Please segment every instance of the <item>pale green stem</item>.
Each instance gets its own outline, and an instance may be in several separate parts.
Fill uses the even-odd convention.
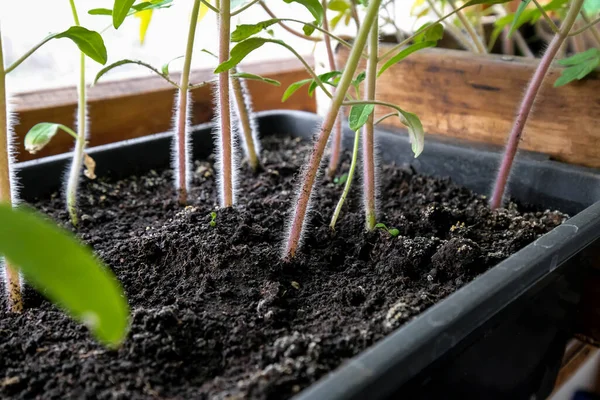
[[[368,231],[375,229],[376,219],[376,196],[374,140],[374,112],[369,115],[367,122],[364,127],[363,142],[363,189],[365,216],[365,226]],[[369,47],[368,45],[369,59],[367,65],[366,77],[365,98],[366,101],[374,101],[376,89],[378,49],[378,24],[376,20],[372,26],[369,38]]]
[[[456,8],[456,4],[454,0],[448,0],[448,2],[451,6],[456,12],[457,16],[463,25],[465,29],[475,45],[477,52],[483,54],[487,53],[487,49],[471,23],[461,10]]]
[[[189,97],[189,82],[196,29],[201,0],[195,0],[193,5],[187,39],[186,50],[184,57],[184,64],[180,80],[178,96],[177,120],[176,145],[175,149],[177,153],[176,159],[177,161],[176,169],[177,167],[176,185],[178,189],[178,200],[181,205],[187,204],[188,185],[190,172],[189,147],[189,131],[188,133],[189,117],[188,113],[189,107],[188,103]]]
[[[241,13],[253,5],[259,2],[261,0],[253,0],[251,1],[240,8],[236,9],[235,11],[231,12],[231,15],[232,17],[237,15]]]
[[[80,178],[86,141],[87,123],[86,96],[85,65],[85,54],[80,51],[79,62],[78,102],[77,125],[77,139],[73,155],[73,159],[67,184],[66,202],[71,222],[75,227],[78,223],[77,206],[77,194]],[[76,26],[80,26],[80,24],[74,0],[69,0],[74,20]]]
[[[343,112],[341,108],[333,129],[334,133],[331,146],[331,153],[327,171],[327,175],[331,178],[335,176],[340,161],[341,153],[341,144],[343,136],[343,131],[342,120]],[[334,52],[332,46],[330,37],[326,34],[323,38],[328,59],[330,71],[337,71],[337,65]],[[329,22],[326,16],[323,19],[323,27],[327,32],[329,29]],[[325,11],[328,7],[328,0],[322,0],[322,6]],[[333,88],[331,93],[335,93],[335,88]]]
[[[600,45],[600,33],[598,29],[591,23],[590,19],[586,16],[584,12],[581,12],[581,16],[585,23],[585,26],[589,27],[590,29],[591,34],[596,42],[599,47]],[[598,22],[597,20],[596,23]]]
[[[13,204],[11,188],[11,150],[9,137],[10,133],[7,106],[6,77],[6,73],[4,69],[4,64],[2,40],[2,36],[0,31],[0,203]],[[21,288],[19,272],[5,258],[4,263],[6,292],[8,295],[8,307],[11,312],[21,312],[23,308],[23,303],[21,293]]]
[[[246,100],[246,96],[249,96],[242,80],[243,78],[231,77],[231,85],[235,100],[238,116],[243,137],[245,150],[249,165],[255,173],[260,167],[260,162],[257,149],[257,143],[255,143],[255,137],[256,133],[253,128],[255,128],[251,122],[251,117],[249,107],[249,105]],[[235,67],[232,72],[237,74],[237,70]]]
[[[330,228],[335,231],[335,226],[341,212],[341,210],[349,192],[354,175],[358,158],[360,139],[359,130],[355,134],[354,144],[351,163],[346,182],[342,194],[331,219]]]
[[[205,0],[200,0],[203,4],[209,8],[209,9],[218,14],[220,12],[219,7],[216,7],[214,6],[209,2]],[[197,21],[197,17],[195,20]]]
[[[522,134],[527,121],[538,93],[550,67],[555,57],[568,35],[574,24],[583,4],[584,0],[573,0],[561,27],[559,33],[555,35],[539,63],[526,91],[519,108],[515,122],[509,136],[505,151],[494,186],[490,202],[490,208],[495,209],[501,206],[506,186]]]
[[[577,30],[570,33],[569,36],[575,36],[583,32],[597,24],[600,23],[600,17],[588,23],[581,28]]]
[[[533,0],[534,3],[540,12],[543,17],[546,21],[555,34],[559,32],[559,28],[557,26],[554,22],[546,12],[543,7],[537,0]]]
[[[304,228],[305,220],[320,164],[339,111],[349,89],[368,38],[371,27],[377,17],[381,0],[370,0],[364,20],[354,42],[354,46],[350,53],[344,70],[338,84],[336,92],[332,99],[329,110],[321,127],[320,133],[315,141],[308,165],[303,175],[297,201],[295,206],[283,256],[284,259],[289,259],[295,256],[298,249]]]

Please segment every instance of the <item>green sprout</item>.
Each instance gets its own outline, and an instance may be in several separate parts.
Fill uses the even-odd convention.
[[[210,219],[209,225],[214,228],[215,226],[216,228],[217,222],[216,224],[217,213],[213,211],[213,212],[210,213],[211,221]]]
[[[377,223],[375,226],[375,228],[384,230],[388,232],[392,237],[397,237],[400,233],[400,231],[398,229],[394,228],[388,228],[385,224],[381,223]]]

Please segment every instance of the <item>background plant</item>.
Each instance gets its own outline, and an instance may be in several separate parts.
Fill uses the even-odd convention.
[[[170,79],[168,67],[172,60],[165,64],[161,70],[139,60],[120,60],[106,67],[97,74],[96,81],[109,71],[121,65],[133,63],[146,67],[161,76],[178,89],[175,111],[175,143],[173,152],[175,183],[180,204],[186,204],[188,200],[189,183],[191,178],[190,127],[191,90],[209,83],[216,83],[217,110],[218,138],[219,182],[221,197],[221,205],[227,207],[233,205],[234,195],[235,172],[237,168],[236,157],[233,148],[235,129],[232,130],[232,115],[235,111],[237,125],[248,161],[253,170],[257,171],[260,167],[260,144],[256,125],[251,107],[251,100],[246,88],[245,79],[254,79],[277,85],[279,82],[255,75],[237,71],[227,76],[219,75],[218,79],[196,84],[189,83],[196,25],[210,9],[218,14],[220,30],[229,32],[228,20],[241,12],[251,5],[238,2],[232,3],[239,8],[232,11],[230,3],[213,5],[206,1],[194,0],[189,27],[183,70],[179,84]],[[153,10],[170,6],[172,0],[157,0],[138,3],[130,0],[117,0],[113,9],[96,9],[89,12],[98,15],[115,15],[119,13],[124,20],[127,16],[142,14],[142,22],[140,26],[140,34],[143,39]],[[228,43],[219,40],[219,49],[229,49]],[[235,110],[231,109],[231,103],[235,103]]]
[[[73,26],[65,31],[49,35],[9,66],[4,66],[4,61],[2,41],[2,35],[0,31],[0,204],[14,205],[19,201],[12,169],[12,122],[8,108],[8,98],[6,82],[6,76],[13,71],[42,46],[52,40],[65,38],[71,40],[84,53],[95,60],[101,62],[106,60],[106,51],[101,36],[97,33],[78,26]],[[5,259],[5,282],[8,299],[9,308],[17,312],[22,309],[21,284],[18,269],[9,261]],[[50,139],[50,137],[38,136],[35,141],[37,146],[43,147]]]
[[[67,180],[66,191],[66,204],[72,224],[77,225],[78,219],[76,202],[82,168],[84,161],[87,168],[86,175],[90,178],[94,178],[94,168],[95,164],[91,158],[84,153],[85,148],[89,133],[89,123],[87,119],[87,114],[85,62],[86,55],[104,65],[107,61],[107,51],[102,38],[100,34],[81,27],[77,10],[74,0],[69,1],[75,25],[65,32],[54,37],[68,37],[76,41],[80,49],[79,60],[79,78],[77,86],[78,99],[76,123],[77,133],[63,125],[47,123],[42,125],[37,125],[26,135],[26,149],[33,153],[43,148],[60,129],[74,136],[75,142],[75,148],[73,154],[73,158]]]
[[[501,207],[509,176],[523,131],[536,99],[542,84],[552,63],[564,42],[569,36],[577,18],[582,9],[584,0],[572,0],[561,26],[557,31],[545,52],[537,67],[520,104],[514,124],[510,134],[496,179],[490,201],[490,208],[495,209]],[[523,13],[529,1],[525,1],[519,8],[514,20],[519,21],[519,13]],[[544,11],[539,6],[538,8],[543,15]],[[576,35],[582,32],[575,32]]]

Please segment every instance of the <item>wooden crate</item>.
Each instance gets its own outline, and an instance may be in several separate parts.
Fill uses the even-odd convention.
[[[479,55],[464,51],[433,48],[420,51],[388,69],[378,80],[376,96],[379,100],[393,103],[420,116],[426,133],[443,135],[473,141],[504,145],[511,128],[521,98],[539,60],[495,55]],[[546,78],[522,137],[521,149],[545,153],[554,159],[574,164],[600,168],[600,73],[594,72],[586,79],[555,89],[552,84],[560,74],[560,67],[553,67]],[[341,69],[345,65],[349,51],[340,45],[336,51],[338,63]],[[376,115],[380,116],[391,112],[383,107],[376,107]],[[403,126],[396,117],[385,122],[397,126]],[[382,53],[390,48],[390,44],[382,44]],[[363,59],[358,71],[364,70],[366,63]]]

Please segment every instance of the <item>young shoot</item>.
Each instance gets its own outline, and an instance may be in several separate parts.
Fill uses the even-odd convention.
[[[179,84],[172,80],[169,75],[169,65],[172,60],[165,64],[160,71],[156,68],[142,61],[125,59],[113,63],[99,71],[95,78],[94,84],[105,74],[115,68],[127,64],[135,64],[145,67],[163,78],[177,89],[174,113],[174,142],[172,152],[174,175],[174,185],[176,190],[178,202],[182,205],[188,204],[188,197],[189,185],[191,178],[191,154],[190,121],[191,99],[190,90],[208,83],[204,82],[194,85],[190,83],[190,74],[197,23],[199,19],[201,0],[194,0],[189,23],[185,54],[183,58],[183,68]],[[146,2],[134,5],[135,0],[115,0],[113,10],[101,9],[94,9],[89,12],[98,15],[112,15],[115,28],[119,27],[127,16],[134,15],[143,11],[170,7],[172,0],[155,1],[150,4]]]
[[[309,9],[317,19],[316,23],[308,24],[298,20],[274,18],[251,25],[239,25],[231,35],[232,41],[237,43],[231,50],[229,59],[218,66],[215,72],[219,73],[233,68],[241,62],[248,54],[266,44],[275,44],[285,48],[294,54],[304,65],[311,78],[296,82],[290,85],[282,97],[284,101],[302,86],[308,85],[310,94],[318,87],[332,100],[329,109],[314,142],[308,164],[302,173],[301,184],[296,198],[291,220],[288,225],[288,233],[282,257],[288,259],[294,257],[300,245],[313,189],[316,183],[322,159],[341,106],[360,107],[377,105],[392,108],[394,112],[372,123],[375,125],[390,116],[397,115],[408,128],[413,151],[417,157],[422,151],[424,138],[422,125],[417,115],[407,112],[393,104],[376,100],[356,100],[349,91],[352,86],[355,90],[361,81],[365,79],[366,74],[362,73],[354,78],[360,58],[370,57],[364,53],[366,43],[378,13],[380,1],[373,1],[368,6],[364,21],[352,46],[346,42],[320,27],[318,16],[322,18],[323,9],[316,10],[316,6]],[[343,72],[333,71],[317,75],[304,59],[289,45],[283,41],[267,37],[259,37],[253,36],[282,20],[305,24],[305,33],[311,33],[316,30],[351,48],[350,55]],[[402,60],[412,53],[426,47],[434,46],[444,32],[439,21],[422,28],[404,43],[379,57],[375,51],[378,61],[385,61],[381,68],[372,70],[375,78],[383,73],[393,64]],[[481,0],[472,0],[466,4],[481,4]],[[335,87],[335,92],[331,94],[326,85]],[[412,41],[416,42],[406,47]]]
[[[560,48],[568,37],[579,14],[585,0],[572,0],[570,4],[569,8],[560,28],[550,43],[538,65],[530,82],[517,112],[516,118],[510,134],[496,179],[490,201],[490,208],[495,209],[501,207],[506,187],[512,166],[523,132],[525,126],[534,104],[535,100],[550,67]]]
[[[400,233],[400,231],[396,228],[388,228],[385,224],[381,223],[377,223],[374,228],[379,229],[385,230],[386,231],[393,237],[397,237]]]
[[[64,125],[49,123],[38,124],[29,131],[26,137],[26,148],[29,152],[34,153],[42,149],[51,139],[55,135],[59,128],[75,137],[75,145],[72,161],[67,180],[66,191],[66,203],[71,222],[75,227],[78,223],[77,206],[77,195],[82,167],[86,165],[86,176],[90,177],[95,176],[93,170],[94,162],[85,152],[89,130],[87,114],[85,62],[87,56],[104,65],[107,60],[107,53],[104,43],[100,34],[86,29],[80,26],[80,21],[74,0],[69,0],[72,14],[75,25],[68,30],[59,34],[51,35],[24,57],[29,55],[45,42],[52,38],[68,38],[74,41],[80,49],[79,56],[79,77],[77,85],[78,100],[76,121],[77,133]]]
[[[79,26],[72,26],[66,31],[50,34],[10,65],[5,67],[2,44],[2,35],[0,31],[0,204],[15,205],[17,201],[17,192],[12,171],[12,149],[11,145],[12,123],[8,109],[8,100],[6,84],[6,76],[13,71],[42,46],[52,40],[65,38],[71,40],[81,51],[94,60],[102,64],[106,63],[107,55],[102,38],[97,32],[91,31]],[[11,261],[5,259],[3,268],[5,277],[4,281],[8,298],[9,309],[15,312],[22,311],[21,285],[20,276],[17,266],[13,265]]]
[[[76,122],[77,130],[77,137],[73,154],[73,158],[67,182],[66,200],[67,208],[72,223],[75,227],[78,223],[77,206],[77,195],[84,156],[84,152],[88,135],[87,107],[86,92],[85,61],[86,55],[81,50],[79,57],[79,77],[77,90],[78,92],[77,118]],[[69,0],[74,21],[76,27],[80,27],[80,22],[74,0]]]
[[[254,172],[258,172],[261,168],[260,155],[260,142],[258,136],[258,130],[251,103],[251,98],[247,87],[243,72],[241,75],[234,67],[231,77],[231,90],[234,101],[236,114],[238,122],[238,130],[247,160],[249,165]]]
[[[361,128],[371,116],[374,110],[374,105],[364,105],[362,106],[357,106],[352,108],[349,118],[349,123],[350,127],[355,133],[354,143],[350,168],[345,180],[345,185],[342,194],[334,212],[330,225],[331,230],[335,230],[335,226],[341,212],[341,210],[349,192],[354,175],[358,158],[360,143],[360,135],[359,133]]]
[[[209,225],[214,228],[215,226],[216,228],[217,222],[216,224],[217,213],[213,211],[213,212],[210,213],[210,216],[211,220],[209,221]]]

